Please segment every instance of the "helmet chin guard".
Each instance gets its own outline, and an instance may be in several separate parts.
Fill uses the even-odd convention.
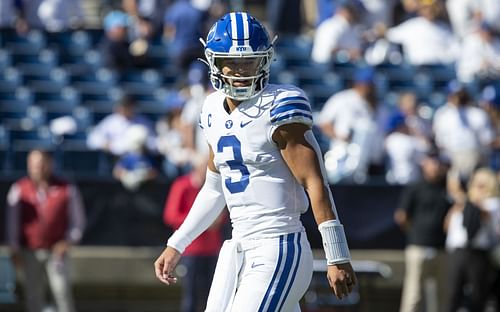
[[[213,86],[216,90],[220,90],[230,98],[241,101],[249,99],[256,96],[261,93],[268,83],[269,79],[270,64],[274,53],[272,42],[270,42],[268,33],[259,21],[249,14],[242,12],[233,12],[227,14],[220,19],[213,25],[208,34],[206,43],[202,41],[205,47],[205,54],[207,62],[210,68],[210,80]],[[224,59],[243,59],[245,58],[259,59],[255,72],[251,75],[242,76],[226,75],[223,74],[221,65]]]

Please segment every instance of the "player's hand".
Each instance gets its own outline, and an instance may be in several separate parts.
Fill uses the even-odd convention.
[[[345,264],[328,265],[327,273],[327,277],[330,285],[338,299],[341,299],[347,296],[352,290],[354,286],[357,282],[356,276],[352,267],[350,263],[343,263]]]
[[[155,273],[157,278],[162,282],[168,285],[173,284],[177,282],[177,278],[173,276],[173,272],[177,264],[181,257],[181,253],[180,253],[175,249],[171,247],[167,247],[157,259],[154,263]]]

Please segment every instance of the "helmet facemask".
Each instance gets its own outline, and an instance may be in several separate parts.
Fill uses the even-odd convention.
[[[207,59],[210,67],[210,79],[215,89],[220,90],[230,98],[241,101],[249,99],[254,97],[261,93],[267,84],[269,77],[270,64],[273,54],[273,49],[271,48],[267,51],[248,54],[214,53],[208,50],[205,53]]]

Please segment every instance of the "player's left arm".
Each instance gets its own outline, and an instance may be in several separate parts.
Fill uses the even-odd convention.
[[[290,123],[278,127],[274,132],[272,137],[280,149],[283,157],[289,168],[299,183],[304,187],[308,194],[310,199],[314,217],[319,226],[334,223],[337,218],[334,211],[334,204],[328,184],[322,171],[321,155],[317,143],[314,138],[311,128],[307,125],[299,123]],[[354,272],[350,263],[350,259],[346,258],[338,263],[328,265],[327,277],[332,288],[338,298],[342,298],[348,295],[351,291],[356,282],[356,277]],[[337,234],[340,227],[335,228],[328,226],[331,229],[335,231],[334,238],[338,238]],[[324,237],[322,232],[324,244],[328,244]]]

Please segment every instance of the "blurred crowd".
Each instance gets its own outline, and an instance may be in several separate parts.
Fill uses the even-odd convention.
[[[305,76],[326,80],[327,86],[340,77],[342,84],[328,92],[319,100],[313,89],[305,87],[315,111],[315,132],[322,145],[330,182],[365,183],[368,179],[397,184],[406,184],[417,180],[421,174],[419,164],[426,151],[436,147],[451,160],[453,171],[466,180],[477,166],[489,166],[498,173],[500,169],[500,87],[498,80],[500,69],[500,5],[497,1],[439,0],[405,0],[401,1],[357,0],[319,0],[315,1],[261,1],[257,14],[264,15],[273,36],[277,35],[276,62],[285,64],[284,70],[275,65],[270,76],[277,75],[274,81],[282,82],[283,72],[292,71],[299,81]],[[141,114],[141,91],[124,89],[115,99],[114,111],[103,118],[94,118],[86,130],[88,149],[105,151],[117,165],[112,174],[132,188],[142,179],[152,179],[160,174],[172,178],[189,170],[191,157],[199,153],[207,153],[197,127],[197,116],[205,94],[212,91],[204,66],[198,59],[203,57],[203,48],[198,39],[205,36],[212,21],[229,10],[244,9],[245,3],[241,1],[212,1],[108,0],[92,11],[100,17],[103,33],[93,46],[101,57],[103,67],[117,74],[158,68],[154,54],[163,53],[172,61],[169,69],[175,76],[175,83],[168,86],[169,91],[162,100],[163,110],[145,116]],[[2,1],[0,8],[0,28],[14,30],[20,37],[36,28],[51,34],[87,29],[90,11],[83,1],[38,0],[34,1]],[[286,46],[291,38],[309,44],[304,69],[296,71],[287,58],[296,46]],[[422,89],[416,78],[407,84],[408,75],[433,81]],[[142,171],[136,175],[126,173],[136,167]]]

